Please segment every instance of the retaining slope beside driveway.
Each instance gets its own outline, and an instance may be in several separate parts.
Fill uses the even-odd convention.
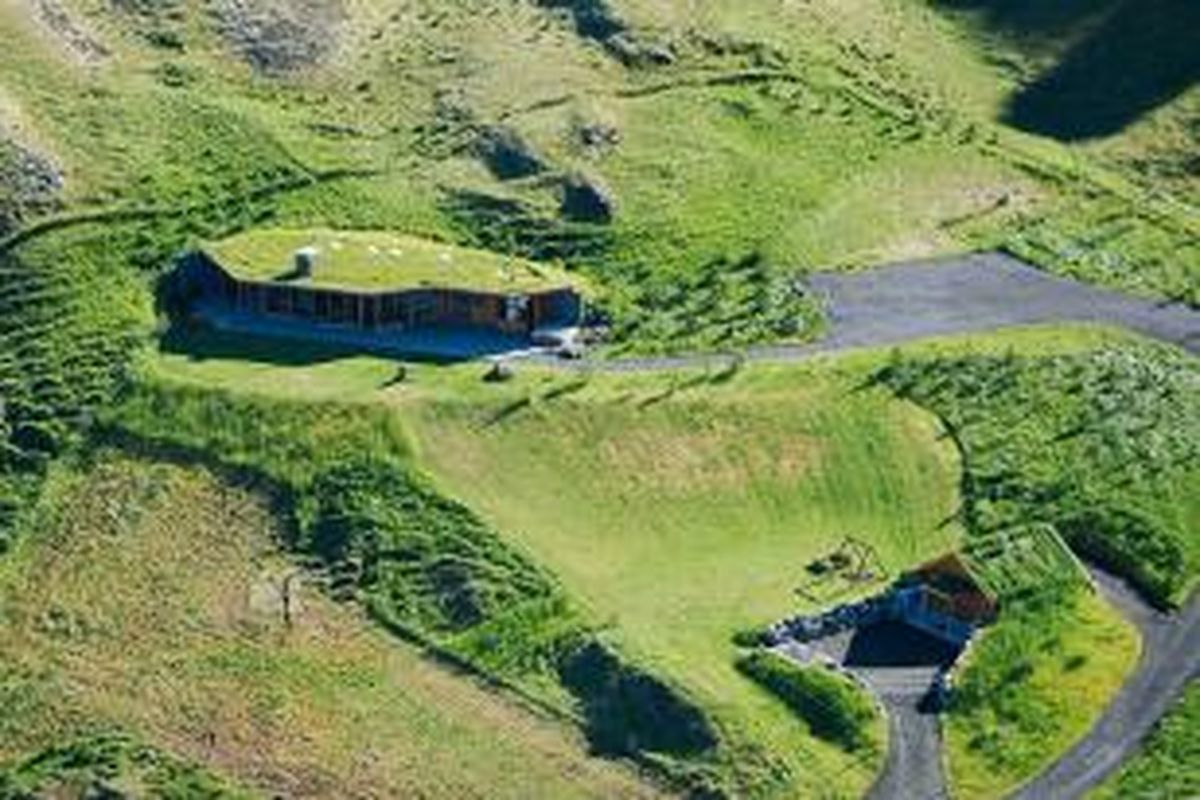
[[[1168,615],[1155,611],[1121,580],[1093,568],[1093,576],[1101,592],[1123,615],[1137,626],[1142,636],[1142,655],[1135,671],[1086,737],[1046,770],[1012,795],[1009,800],[1075,800],[1099,784],[1135,752],[1152,727],[1179,697],[1190,680],[1200,678],[1200,593],[1194,594],[1181,611]]]

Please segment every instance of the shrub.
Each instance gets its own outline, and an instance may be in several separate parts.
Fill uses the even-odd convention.
[[[143,745],[122,734],[108,733],[80,738],[47,748],[21,761],[0,767],[0,797],[13,799],[65,795],[68,787],[82,797],[125,797],[130,786],[142,787],[146,795],[171,800],[217,800],[250,797],[248,793],[234,787],[201,767],[149,746]]]
[[[872,746],[870,727],[876,715],[873,705],[863,693],[846,680],[820,668],[806,668],[772,652],[758,650],[739,659],[736,663],[737,669],[773,693],[804,720],[814,735],[838,745],[849,752]]]
[[[549,578],[525,558],[503,544],[495,533],[465,506],[441,496],[413,476],[408,467],[392,459],[366,456],[331,466],[317,475],[302,505],[299,547],[332,564],[351,560],[359,566],[363,586],[388,607],[390,617],[422,631],[455,632],[480,624],[524,602],[550,599],[558,591]]]
[[[608,755],[632,755],[646,751],[682,756],[704,753],[717,745],[717,736],[704,714],[667,685],[647,673],[622,662],[618,656],[598,641],[589,638],[568,652],[560,663],[559,674],[563,684],[578,698],[584,709],[588,739],[595,752]]]
[[[1192,493],[1200,462],[1200,372],[1194,360],[1165,347],[1138,345],[1049,357],[983,356],[905,360],[897,355],[876,379],[941,416],[955,433],[965,453],[965,516],[971,533],[986,533],[1036,522],[1054,524],[1075,549],[1128,578],[1158,604],[1178,601],[1200,568],[1200,541],[1191,535],[1188,505],[1178,500]]]

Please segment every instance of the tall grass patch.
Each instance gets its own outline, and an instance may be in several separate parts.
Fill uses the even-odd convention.
[[[1053,523],[1077,551],[1132,579],[1153,601],[1165,604],[1179,601],[1194,584],[1200,565],[1200,504],[1195,490],[1200,472],[1200,371],[1193,360],[1170,348],[1142,344],[1053,357],[969,356],[964,358],[896,360],[879,377],[899,394],[929,407],[948,421],[965,452],[967,471],[965,479],[968,524],[977,531],[991,531],[1033,521]]]
[[[875,708],[861,689],[850,684],[848,680],[817,667],[803,667],[780,655],[767,651],[755,651],[737,660],[738,669],[777,696],[805,721],[813,735],[832,742],[850,752],[879,745],[872,738],[872,725],[879,719]]]

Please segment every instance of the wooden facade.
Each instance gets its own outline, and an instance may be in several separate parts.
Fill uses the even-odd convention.
[[[998,609],[997,600],[978,581],[961,557],[956,553],[950,553],[921,565],[911,572],[911,577],[917,580],[925,592],[927,605],[934,610],[974,624],[980,624],[994,619]]]
[[[372,330],[438,328],[482,328],[514,335],[527,335],[541,327],[577,325],[582,314],[582,298],[570,286],[532,293],[495,293],[453,288],[399,288],[387,291],[353,291],[298,282],[246,280],[235,277],[201,251],[187,257],[184,266],[190,293],[204,305],[213,305],[244,314],[280,317]]]

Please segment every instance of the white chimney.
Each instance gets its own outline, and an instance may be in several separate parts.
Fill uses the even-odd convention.
[[[294,271],[298,278],[308,278],[312,276],[317,258],[319,253],[318,249],[314,247],[305,247],[296,251],[294,255]]]

